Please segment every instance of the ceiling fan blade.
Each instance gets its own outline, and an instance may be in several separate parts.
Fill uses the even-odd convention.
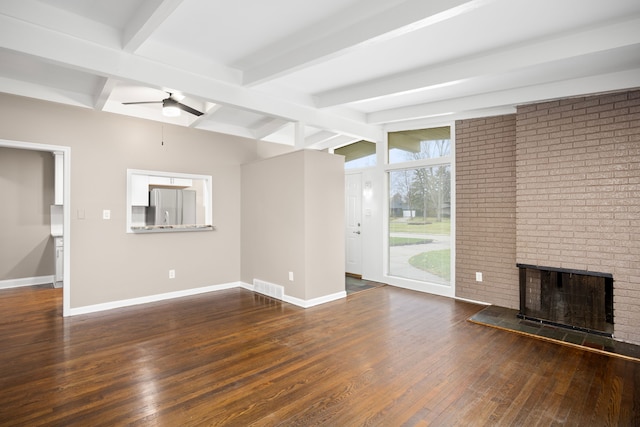
[[[169,107],[174,106],[184,111],[196,116],[200,116],[204,114],[204,113],[197,110],[193,108],[181,103],[170,97],[160,101],[151,101],[129,102],[123,102],[122,105],[150,104],[161,104],[165,107]]]
[[[124,102],[121,104],[126,105],[145,104],[156,104],[164,102],[162,101],[143,101],[139,102]]]
[[[204,114],[204,113],[194,109],[184,104],[177,102],[176,101],[175,106],[176,106],[182,110],[187,112],[196,116],[200,116]]]

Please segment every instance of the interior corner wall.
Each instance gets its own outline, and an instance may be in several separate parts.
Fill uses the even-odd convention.
[[[243,165],[242,174],[242,281],[250,284],[256,279],[283,286],[287,296],[306,300],[334,294],[345,290],[344,273],[344,180],[343,157],[330,154],[302,150]],[[293,280],[289,280],[289,272],[293,273]]]
[[[0,93],[0,138],[11,140],[71,147],[70,266],[71,289],[70,296],[71,309],[210,286],[240,282],[240,165],[257,159],[257,141],[86,109],[68,106]],[[213,220],[217,230],[198,232],[133,234],[126,233],[126,168],[211,175],[213,180]],[[111,210],[111,220],[102,220],[102,210]],[[168,269],[176,269],[176,279],[168,279]]]
[[[50,276],[54,275],[54,251],[50,223],[50,207],[54,202],[54,160],[51,152],[46,152],[0,147],[0,194],[2,198],[0,213],[0,281]]]
[[[456,121],[456,296],[509,308],[519,308],[518,270],[516,266],[516,115],[507,115],[494,117]],[[476,281],[476,271],[483,274],[482,282]]]

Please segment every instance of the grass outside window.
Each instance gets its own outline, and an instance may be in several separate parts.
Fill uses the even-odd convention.
[[[391,233],[397,232],[421,234],[442,234],[446,235],[450,234],[450,218],[444,218],[439,222],[434,218],[428,218],[416,217],[411,219],[403,218],[392,218],[390,221],[389,228]]]
[[[451,276],[450,271],[450,249],[446,249],[442,250],[438,250],[420,253],[414,256],[409,259],[409,264],[416,268],[430,273],[449,281]]]

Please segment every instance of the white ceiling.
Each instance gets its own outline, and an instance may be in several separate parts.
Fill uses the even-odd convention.
[[[310,148],[335,147],[362,139],[378,142],[385,131],[438,125],[457,118],[479,117],[514,112],[516,105],[555,98],[640,87],[640,1],[629,0],[237,0],[1,0],[0,5],[0,92],[8,93],[246,137]],[[182,103],[206,113],[199,118],[183,111],[179,118],[163,118],[160,104],[123,105],[123,102],[162,101],[169,91]]]

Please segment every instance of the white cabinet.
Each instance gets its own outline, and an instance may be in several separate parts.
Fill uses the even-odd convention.
[[[150,176],[149,177],[149,183],[150,185],[159,186],[170,186],[171,184],[172,178],[170,177]]]
[[[132,174],[130,183],[131,187],[131,206],[149,206],[149,193],[150,187],[160,187],[183,188],[187,188],[193,185],[193,179],[147,175],[143,174]]]
[[[167,177],[155,176],[149,176],[149,185],[152,186],[182,187],[184,188],[191,187],[193,184],[192,179],[184,178]]]
[[[62,152],[53,152],[54,160],[54,205],[63,205],[64,195],[64,156]]]
[[[190,187],[194,184],[193,183],[192,179],[180,178],[171,178],[171,184],[172,186],[183,187],[188,188],[186,187]]]
[[[60,288],[63,286],[64,268],[64,256],[63,237],[54,237],[55,261],[54,259],[55,264],[54,285],[55,288]]]
[[[131,176],[131,206],[149,206],[149,175],[139,175],[135,174]]]

